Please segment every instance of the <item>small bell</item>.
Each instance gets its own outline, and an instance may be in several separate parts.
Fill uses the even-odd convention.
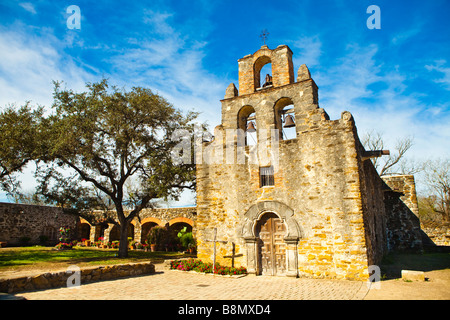
[[[256,132],[256,130],[255,125],[253,121],[250,121],[247,126],[247,132],[254,133],[252,132]]]
[[[285,123],[283,127],[286,128],[296,127],[295,126],[295,124],[294,119],[292,115],[287,115],[285,119]]]

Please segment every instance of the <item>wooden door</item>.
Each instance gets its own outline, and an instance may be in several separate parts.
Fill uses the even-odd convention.
[[[285,273],[286,269],[286,251],[285,244],[283,239],[286,232],[285,225],[279,217],[271,212],[263,216],[259,222],[256,230],[259,237],[259,259],[263,275],[280,275]]]

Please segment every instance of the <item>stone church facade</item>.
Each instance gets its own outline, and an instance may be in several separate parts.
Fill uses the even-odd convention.
[[[249,272],[256,274],[363,280],[369,277],[368,266],[378,264],[387,250],[390,236],[385,201],[386,184],[378,175],[369,158],[383,155],[383,150],[365,150],[359,139],[354,119],[349,111],[342,112],[340,119],[330,120],[325,110],[319,107],[318,88],[306,66],[302,65],[295,76],[292,60],[293,53],[288,46],[282,45],[272,50],[265,45],[257,51],[238,60],[239,72],[239,91],[233,83],[227,88],[222,104],[222,123],[216,127],[213,141],[203,143],[203,150],[210,150],[197,163],[197,211],[196,232],[199,258],[211,262],[214,250],[213,229],[221,242],[216,242],[216,262],[227,265],[232,264],[246,266]],[[270,62],[273,76],[267,76],[265,84],[261,84],[260,70]],[[414,224],[413,238],[419,243],[420,237]],[[295,129],[293,137],[288,138],[283,131]],[[250,145],[252,132],[257,144]]]

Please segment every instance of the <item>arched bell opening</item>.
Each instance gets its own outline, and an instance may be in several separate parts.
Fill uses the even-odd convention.
[[[241,129],[240,132],[243,133],[243,145],[248,146],[257,145],[257,129],[255,109],[251,106],[247,105],[247,106],[242,107],[238,113],[238,129]]]
[[[261,56],[255,61],[254,66],[254,75],[255,79],[254,80],[255,90],[256,90],[273,86],[272,75],[272,65],[270,57],[266,56]]]
[[[280,140],[284,140],[295,139],[297,135],[296,131],[295,114],[294,105],[292,99],[284,97],[284,98],[279,99],[276,103],[274,107],[274,111],[276,127],[279,131],[279,136]]]

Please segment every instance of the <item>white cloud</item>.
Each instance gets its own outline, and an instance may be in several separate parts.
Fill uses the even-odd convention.
[[[434,79],[434,82],[444,84],[447,90],[450,90],[450,67],[444,67],[445,64],[446,66],[447,61],[443,59],[439,60],[436,60],[434,64],[432,65],[426,65],[425,68],[429,71],[437,71],[438,73],[442,73],[442,75],[440,78]]]
[[[0,29],[0,108],[10,103],[21,104],[30,99],[34,104],[50,106],[52,102],[52,97],[53,87],[52,80],[63,80],[71,88],[76,89],[80,89],[84,87],[85,82],[92,79],[92,75],[87,72],[81,67],[69,56],[65,54],[60,50],[63,44],[48,31],[41,37],[28,34],[24,28],[19,26],[12,30]]]
[[[174,32],[174,30],[171,26],[167,21],[167,20],[173,16],[173,14],[167,13],[155,12],[154,10],[146,9],[144,11],[144,15],[143,22],[153,27],[155,33],[162,34],[170,34]]]
[[[182,109],[199,111],[203,113],[200,117],[201,121],[208,120],[209,124],[213,127],[220,123],[221,113],[220,101],[223,97],[228,83],[226,79],[219,79],[203,67],[203,60],[207,43],[203,41],[190,39],[187,33],[177,30],[169,24],[169,19],[172,15],[168,13],[162,13],[146,10],[144,20],[154,29],[149,31],[151,35],[156,33],[156,37],[143,37],[143,39],[130,39],[132,46],[109,58],[113,68],[112,74],[114,79],[119,79],[125,83],[148,87],[156,91],[170,101],[177,107]]]
[[[439,105],[428,105],[422,101],[422,94],[416,93],[409,93],[407,83],[408,77],[395,68],[388,68],[377,61],[378,48],[374,45],[362,48],[351,44],[344,56],[339,59],[340,63],[330,67],[312,76],[320,88],[319,93],[319,103],[329,114],[331,119],[339,118],[342,111],[347,110],[353,114],[360,138],[365,132],[374,130],[383,134],[388,149],[394,148],[397,140],[410,136],[414,138],[414,144],[409,153],[408,157],[420,160],[448,155],[450,135],[450,116],[448,112],[449,106]],[[448,71],[439,64],[428,68],[443,72]]]
[[[44,33],[43,37],[35,34],[28,34],[22,26],[16,25],[14,29],[7,30],[0,27],[0,110],[10,104],[21,105],[30,100],[33,105],[44,105],[48,109],[52,103],[53,85],[52,80],[63,80],[66,86],[76,91],[84,89],[85,82],[94,80],[92,75],[77,65],[75,61],[60,50],[64,44],[54,37],[50,31]],[[28,165],[20,176],[22,189],[27,192],[32,192],[36,185],[34,177],[34,165]],[[4,193],[0,193],[0,197],[4,197]]]
[[[299,66],[303,64],[307,64],[308,68],[315,66],[319,63],[319,59],[322,53],[321,48],[322,44],[318,36],[311,36],[309,37],[305,36],[300,38],[293,43],[293,47],[297,54],[293,56],[294,65]]]
[[[29,2],[24,2],[26,3],[19,3],[19,7],[20,6],[26,10],[27,11],[33,14],[36,14],[37,13],[33,4]]]
[[[419,25],[414,28],[410,28],[406,29],[406,31],[401,32],[392,37],[391,42],[392,44],[396,45],[400,45],[406,42],[418,34],[422,29],[423,22],[419,24]]]

